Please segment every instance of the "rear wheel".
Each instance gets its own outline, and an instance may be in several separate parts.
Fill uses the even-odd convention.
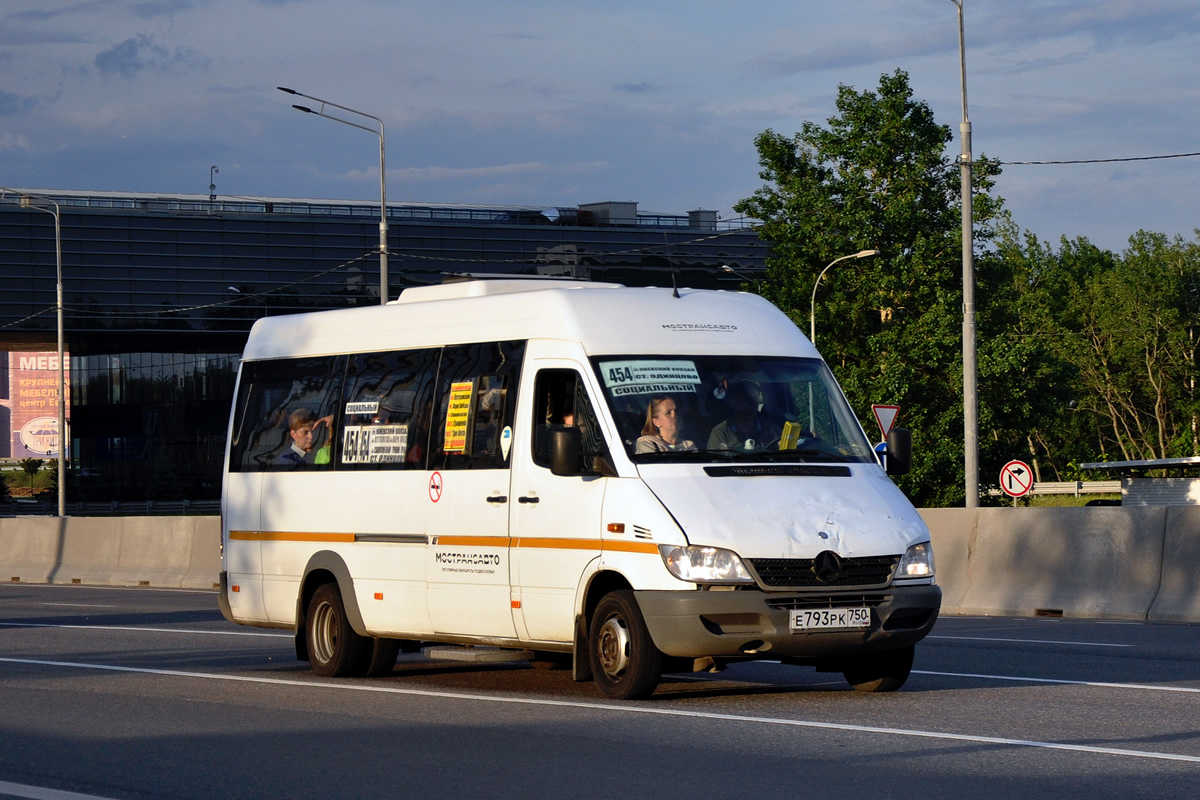
[[[854,689],[861,692],[894,692],[903,686],[910,674],[916,647],[911,645],[905,648],[861,655],[843,669],[844,676]]]
[[[372,641],[356,633],[349,623],[341,596],[336,584],[322,584],[314,593],[309,603],[306,619],[306,631],[308,648],[312,671],[317,675],[327,677],[361,676],[365,673],[372,659]]]
[[[588,634],[590,663],[596,685],[605,696],[620,699],[633,699],[646,697],[654,691],[661,677],[663,656],[652,641],[632,592],[622,590],[612,592],[602,598],[594,612]]]
[[[372,642],[371,653],[365,673],[367,677],[380,677],[389,675],[393,671],[402,643],[400,639],[382,638],[374,638]]]

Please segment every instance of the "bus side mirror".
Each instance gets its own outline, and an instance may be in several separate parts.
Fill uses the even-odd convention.
[[[912,450],[911,431],[903,428],[892,428],[887,434],[886,470],[888,475],[904,475],[910,471],[912,463]]]
[[[563,476],[577,476],[582,474],[580,467],[582,447],[582,435],[578,428],[569,427],[556,429],[552,432],[551,447],[551,471],[554,475]]]

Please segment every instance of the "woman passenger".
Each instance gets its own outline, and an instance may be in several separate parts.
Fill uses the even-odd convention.
[[[662,395],[651,398],[647,408],[646,419],[642,432],[635,444],[635,454],[663,452],[695,451],[697,448],[692,440],[680,439],[679,419],[676,403],[670,396]]]

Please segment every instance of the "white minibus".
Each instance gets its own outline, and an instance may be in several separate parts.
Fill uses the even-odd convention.
[[[242,359],[230,422],[222,499],[221,611],[233,623],[294,630],[297,656],[321,676],[378,676],[392,672],[399,653],[429,642],[517,651],[538,665],[562,664],[612,698],[638,698],[652,694],[664,672],[719,670],[730,662],[763,659],[839,672],[859,691],[895,691],[909,676],[915,644],[930,632],[941,609],[929,530],[887,474],[906,471],[911,458],[908,431],[892,430],[881,460],[814,346],[779,309],[749,293],[510,278],[466,281],[408,289],[387,305],[261,319],[254,324]]]

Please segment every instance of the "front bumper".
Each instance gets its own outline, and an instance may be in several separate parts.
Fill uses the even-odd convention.
[[[754,658],[819,660],[872,651],[896,649],[917,643],[932,630],[941,606],[941,589],[935,585],[893,587],[875,592],[843,593],[820,595],[755,591],[634,591],[653,642],[664,654],[675,657]],[[791,608],[856,607],[865,605],[871,608],[871,625],[866,629],[793,634],[787,619]]]

